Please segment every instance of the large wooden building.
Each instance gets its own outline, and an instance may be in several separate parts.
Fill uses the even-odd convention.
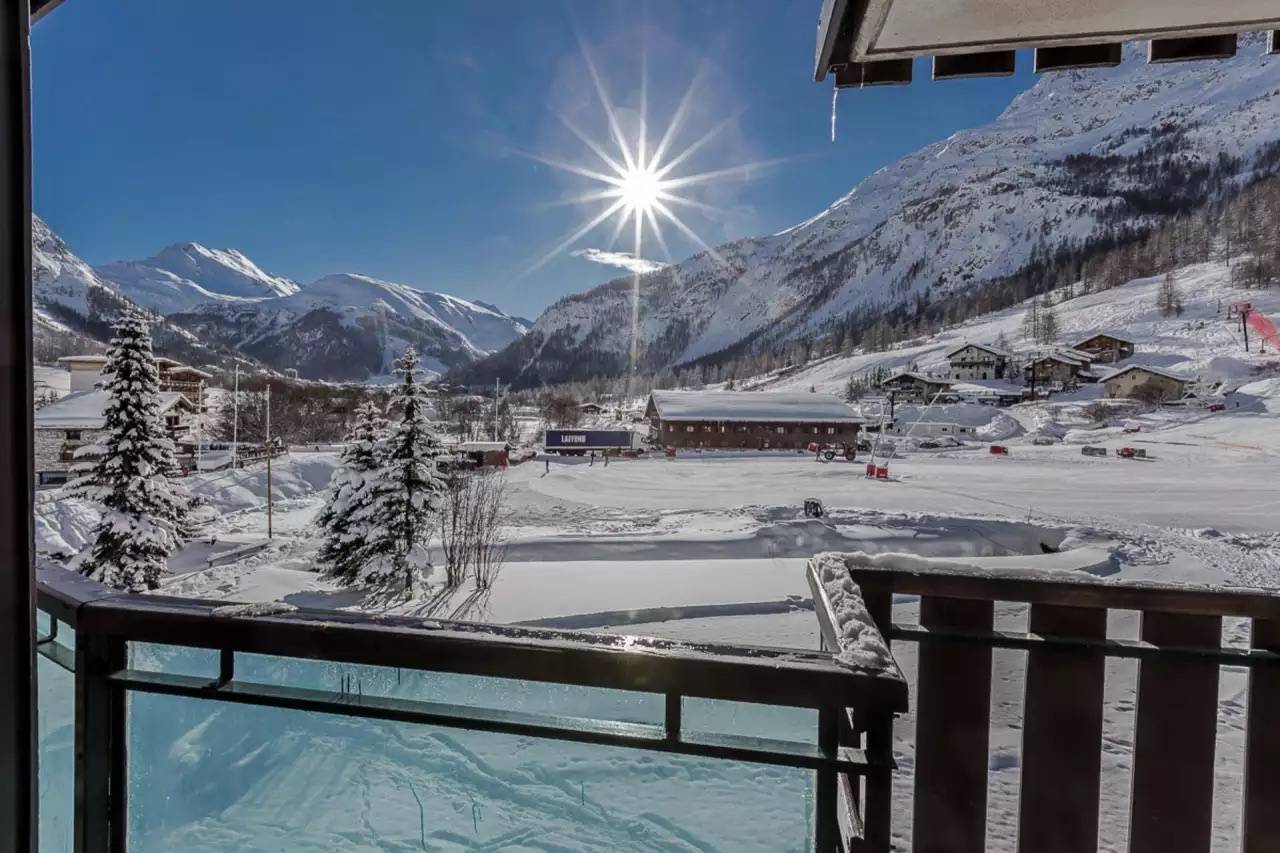
[[[810,443],[829,444],[853,444],[862,422],[842,400],[830,394],[795,392],[708,391],[653,391],[648,401],[646,414],[659,444],[667,447],[773,449],[806,448]]]
[[[1089,354],[1095,363],[1114,363],[1124,360],[1133,356],[1136,350],[1135,342],[1116,334],[1110,333],[1098,333],[1080,340],[1073,344],[1073,348]]]
[[[908,402],[912,401],[929,402],[950,390],[953,384],[948,380],[910,371],[901,371],[886,378],[880,384],[880,388],[885,394],[894,393],[898,401]]]
[[[990,345],[967,342],[950,350],[945,356],[950,366],[950,379],[954,381],[985,380],[996,380],[1005,378],[1013,357],[1011,353]]]

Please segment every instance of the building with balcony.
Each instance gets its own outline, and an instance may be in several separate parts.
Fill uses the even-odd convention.
[[[952,383],[948,380],[913,371],[903,371],[889,376],[881,382],[880,389],[887,394],[892,392],[898,401],[909,401],[929,402],[939,395],[948,392],[952,387]]]
[[[948,352],[945,356],[949,364],[949,376],[952,381],[985,380],[994,380],[1004,378],[1013,358],[1012,354],[994,346],[966,342]]]
[[[1073,344],[1071,348],[1088,353],[1092,356],[1094,362],[1111,364],[1131,357],[1135,354],[1136,346],[1133,341],[1120,335],[1112,333],[1098,333],[1077,341]]]

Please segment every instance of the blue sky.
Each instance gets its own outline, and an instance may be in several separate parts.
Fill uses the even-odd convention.
[[[599,185],[535,158],[600,169],[604,164],[557,117],[558,113],[611,152],[610,132],[580,46],[593,58],[625,138],[636,138],[643,78],[650,152],[692,83],[689,108],[668,149],[673,154],[718,128],[672,175],[731,170],[721,178],[684,189],[696,205],[678,208],[682,221],[708,243],[773,232],[816,214],[872,171],[923,145],[995,117],[1016,92],[1033,83],[1025,56],[1015,78],[931,83],[921,62],[913,86],[840,93],[837,142],[830,142],[831,85],[811,80],[818,0],[747,0],[451,3],[393,0],[356,4],[334,0],[68,0],[32,31],[35,209],[90,263],[145,257],[176,241],[239,248],[265,269],[306,283],[330,272],[353,271],[492,303],[532,317],[554,300],[624,273],[568,252],[609,248],[613,228],[606,222],[539,266],[548,251],[601,208],[601,203],[562,203]],[[683,258],[698,249],[694,240],[668,225],[666,253],[646,232],[643,256]],[[613,249],[632,249],[629,228]]]

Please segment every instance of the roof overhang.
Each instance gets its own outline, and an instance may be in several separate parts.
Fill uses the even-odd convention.
[[[1035,48],[1037,71],[1119,64],[1121,41],[1151,40],[1150,61],[1209,58],[1234,55],[1236,33],[1273,30],[1272,49],[1277,48],[1274,31],[1280,28],[1280,7],[1272,0],[1071,0],[824,0],[818,31],[815,79],[822,81],[830,71],[837,71],[837,85],[855,86],[910,82],[912,58],[934,56],[934,77],[984,76],[1013,73],[1013,50]]]

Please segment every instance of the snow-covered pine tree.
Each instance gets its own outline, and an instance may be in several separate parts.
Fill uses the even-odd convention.
[[[400,419],[392,423],[386,438],[383,465],[371,488],[369,498],[352,512],[352,522],[365,530],[365,543],[355,556],[361,565],[355,583],[389,592],[401,589],[408,597],[431,565],[427,545],[438,519],[446,483],[436,469],[436,459],[446,451],[430,427],[426,393],[418,379],[418,355],[412,347],[407,347],[394,366],[402,381],[392,393],[391,410],[400,412]]]
[[[335,474],[330,484],[328,501],[317,516],[316,524],[323,538],[318,557],[328,575],[347,583],[354,582],[360,575],[362,550],[368,534],[367,524],[361,522],[362,510],[372,499],[373,489],[384,463],[384,445],[387,423],[377,403],[367,402],[356,408],[354,424],[345,438],[346,444],[341,456],[342,466]]]
[[[80,572],[112,587],[135,592],[157,588],[168,558],[182,538],[191,499],[186,489],[166,476],[176,468],[173,448],[160,412],[159,371],[153,354],[148,320],[140,311],[130,310],[116,322],[104,374],[104,389],[109,396],[104,410],[105,433],[98,443],[80,449],[76,455],[94,460],[83,468],[88,472],[72,485],[76,493],[102,506],[102,519],[94,532],[95,540],[88,557],[81,563]]]

